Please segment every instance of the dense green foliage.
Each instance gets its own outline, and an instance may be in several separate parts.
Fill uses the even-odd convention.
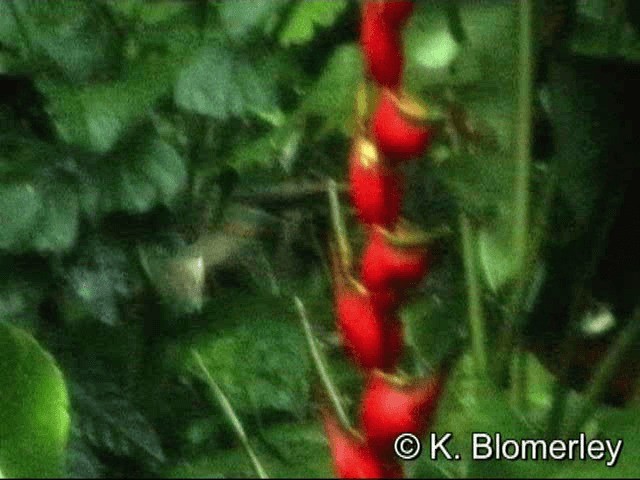
[[[353,0],[98,1],[8,0],[0,2],[0,477],[47,476],[253,476],[251,464],[192,354],[195,349],[230,401],[270,477],[330,476],[329,452],[316,411],[322,395],[292,299],[295,294],[304,301],[334,379],[350,412],[357,403],[361,381],[345,360],[335,339],[326,243],[331,231],[323,180],[329,176],[344,182],[356,91],[364,75],[357,41],[359,4]],[[424,457],[406,468],[412,476],[636,476],[640,472],[638,406],[633,400],[620,409],[595,405],[603,396],[564,390],[539,358],[519,348],[540,266],[547,251],[568,246],[576,235],[590,241],[602,235],[594,211],[613,219],[618,203],[605,201],[607,192],[618,192],[624,175],[602,175],[611,143],[627,120],[595,116],[621,97],[606,98],[594,107],[558,68],[546,79],[552,114],[536,100],[522,108],[518,2],[420,1],[405,34],[407,87],[427,102],[441,134],[430,155],[411,165],[405,216],[426,229],[447,223],[456,234],[446,239],[429,278],[402,313],[410,348],[402,367],[413,375],[425,373],[452,349],[465,348],[438,416],[437,431],[453,431],[463,452],[470,432],[485,431],[530,438],[565,432],[586,414],[577,427],[593,436],[623,438],[626,446],[616,469],[593,462],[430,462]],[[635,9],[608,11],[604,1],[581,1],[569,39],[545,40],[549,2],[535,1],[534,50],[525,60],[541,71],[552,48],[591,58],[632,62],[640,59],[640,37]],[[558,296],[573,298],[579,288],[560,274],[580,260],[578,256],[556,259]],[[484,326],[489,382],[477,370],[479,352],[468,347],[478,321]],[[533,160],[520,121],[528,115],[534,118]],[[343,202],[354,249],[362,247],[362,235]],[[629,294],[617,302],[637,306],[637,284],[627,283]],[[553,151],[543,151],[551,125],[559,135]],[[539,299],[553,308],[556,296]],[[625,308],[618,324],[632,317]]]

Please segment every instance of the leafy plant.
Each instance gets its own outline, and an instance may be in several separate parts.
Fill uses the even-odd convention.
[[[590,438],[623,438],[626,446],[615,468],[584,462],[430,461],[424,457],[403,465],[406,476],[634,476],[638,470],[635,385],[640,369],[637,346],[638,255],[627,246],[638,244],[635,150],[640,50],[637,9],[631,1],[454,2],[414,0],[408,17],[390,15],[383,25],[403,25],[402,34],[380,37],[380,17],[362,31],[362,2],[289,0],[152,1],[142,0],[57,2],[6,0],[0,4],[0,477],[257,476],[246,442],[269,477],[330,476],[331,452],[318,411],[325,406],[327,377],[345,418],[356,418],[364,384],[360,371],[348,362],[334,321],[334,250],[344,254],[346,237],[355,255],[344,257],[353,271],[369,270],[366,288],[377,290],[376,305],[403,306],[394,316],[394,365],[410,377],[428,377],[439,363],[457,353],[430,431],[455,433],[451,449],[468,452],[470,431],[500,432],[505,437],[556,438],[583,432]],[[428,276],[391,289],[381,262],[356,263],[370,240],[357,219],[390,229],[399,216],[410,219],[416,230],[435,233],[441,226],[451,234],[429,245]],[[394,171],[367,169],[371,151],[355,149],[350,140],[362,134],[363,119],[379,116],[376,139],[395,159]],[[381,92],[361,85],[369,73],[403,89],[376,109]],[[384,52],[402,40],[404,63],[371,63],[370,52]],[[406,130],[402,139],[390,134],[390,121],[402,126],[407,117],[429,125],[429,132]],[[403,141],[415,134],[412,156],[429,146],[415,161],[403,161]],[[309,331],[301,330],[294,296],[304,305]],[[351,339],[363,338],[361,322],[351,321]],[[212,384],[216,383],[234,413],[224,407]],[[313,356],[322,358],[325,373],[315,371]],[[337,223],[343,239],[333,248]]]

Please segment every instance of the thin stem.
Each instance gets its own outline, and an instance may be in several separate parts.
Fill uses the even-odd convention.
[[[305,307],[299,297],[294,296],[294,301],[309,347],[313,361],[325,389],[331,401],[335,411],[339,419],[345,428],[350,427],[350,422],[339,398],[336,387],[333,384],[318,348],[310,326]]]
[[[600,364],[594,374],[591,382],[587,390],[583,401],[575,417],[573,427],[569,430],[569,434],[574,434],[578,432],[595,411],[598,403],[607,389],[611,380],[612,380],[629,350],[637,339],[640,329],[640,311],[636,311],[630,322],[618,335],[615,341],[610,348],[606,356]]]
[[[534,260],[529,229],[529,193],[531,154],[532,105],[533,93],[532,83],[533,75],[532,46],[532,9],[531,0],[522,0],[519,4],[519,44],[518,83],[515,166],[514,184],[513,249],[517,271],[516,283],[507,310],[509,324],[504,336],[505,344],[504,366],[498,375],[504,379],[508,368],[512,365],[514,349],[514,344],[519,342],[521,308],[529,274]],[[518,404],[526,398],[526,392],[520,390],[528,387],[523,376],[527,374],[519,368],[510,370],[515,377],[513,383],[515,398]],[[522,353],[518,351],[516,358],[516,365],[520,365]]]
[[[472,346],[476,369],[481,374],[486,374],[487,370],[487,357],[486,352],[485,329],[483,314],[480,295],[480,288],[477,276],[473,245],[473,233],[469,220],[465,214],[461,214],[460,219],[463,253],[465,268],[467,285],[468,309]]]
[[[29,53],[33,51],[31,39],[27,28],[20,13],[17,8],[14,0],[9,0],[8,4],[21,37],[24,42],[26,48]]]
[[[519,349],[515,359],[515,375],[514,390],[515,404],[521,413],[524,415],[528,408],[528,365],[529,367],[527,353]]]
[[[549,414],[546,434],[546,438],[550,440],[557,438],[562,429],[561,427],[563,422],[568,396],[568,390],[558,377],[553,385],[552,402],[551,410]]]
[[[334,179],[328,179],[327,184],[327,191],[329,199],[331,218],[335,236],[337,240],[340,258],[343,266],[347,272],[350,268],[352,259],[351,250],[347,237],[346,227],[344,221],[341,211],[338,196],[338,188]]]
[[[211,375],[198,352],[194,350],[192,352],[197,363],[203,372],[210,387],[222,408],[225,415],[230,422],[238,438],[245,450],[251,461],[255,471],[259,478],[268,480],[268,476],[251,446],[245,431],[232,406],[224,393]]]
[[[529,212],[529,193],[531,154],[532,104],[533,93],[532,84],[533,71],[532,42],[532,9],[531,0],[522,0],[518,2],[519,8],[519,50],[517,115],[516,134],[517,142],[516,146],[515,191],[513,236],[514,250],[518,267],[524,269],[527,248]]]
[[[607,55],[613,57],[617,56],[619,53],[622,41],[624,29],[624,24],[626,16],[626,4],[625,0],[614,0],[609,2],[607,10],[609,21],[607,32]]]

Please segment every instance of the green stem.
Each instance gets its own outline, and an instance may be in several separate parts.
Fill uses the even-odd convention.
[[[327,191],[329,199],[330,211],[331,218],[334,231],[338,245],[340,259],[342,263],[343,268],[348,269],[350,268],[352,259],[351,250],[348,240],[346,227],[344,221],[341,211],[338,195],[338,188],[334,179],[329,179],[327,182]]]
[[[519,49],[517,115],[516,134],[517,142],[516,146],[515,191],[513,236],[514,250],[518,267],[524,269],[527,248],[529,212],[529,199],[531,135],[532,123],[532,100],[533,94],[532,83],[533,77],[532,34],[532,9],[531,0],[520,0],[519,4]]]
[[[623,36],[624,24],[626,17],[626,4],[625,0],[614,0],[608,3],[607,16],[609,19],[607,33],[607,52],[608,56],[614,57],[620,54],[620,50]]]
[[[514,389],[515,403],[517,407],[522,414],[525,414],[528,408],[528,360],[527,353],[521,350],[519,350],[516,356],[515,363],[515,376]]]
[[[466,276],[467,288],[469,322],[471,335],[472,347],[476,369],[479,374],[485,375],[487,371],[487,362],[485,328],[480,293],[480,287],[476,270],[476,265],[473,246],[474,241],[472,229],[469,220],[465,214],[461,214],[460,219],[463,253]]]
[[[615,341],[611,346],[607,354],[595,372],[576,416],[572,427],[569,431],[570,436],[578,433],[583,426],[595,411],[598,403],[607,389],[612,379],[620,367],[624,358],[637,339],[640,329],[640,311],[636,311],[630,322],[618,335]]]
[[[28,52],[33,52],[33,47],[29,33],[26,25],[23,21],[23,19],[15,4],[15,0],[10,0],[8,3],[9,8],[14,18],[18,31],[24,42],[26,48]]]
[[[507,310],[507,326],[503,337],[503,363],[498,375],[502,381],[512,365],[515,344],[519,343],[521,324],[520,318],[523,300],[528,284],[528,276],[532,268],[534,257],[530,240],[529,223],[529,193],[531,154],[532,102],[533,95],[532,18],[532,9],[531,0],[523,0],[518,4],[519,20],[519,39],[518,82],[515,165],[514,182],[513,245],[513,251],[517,272],[516,282]],[[518,349],[515,361],[516,368],[511,370],[516,404],[523,407],[526,399],[526,363],[523,353]]]
[[[294,301],[309,347],[313,361],[325,389],[331,401],[335,411],[344,428],[349,428],[350,424],[348,417],[342,405],[336,388],[331,380],[324,362],[318,348],[310,326],[305,307],[299,297],[294,296]]]
[[[568,390],[560,380],[557,378],[553,386],[552,401],[552,406],[549,414],[546,435],[546,439],[551,440],[557,438],[563,428],[561,428],[563,420],[568,397]]]
[[[240,442],[244,448],[251,461],[255,471],[259,478],[264,479],[269,478],[249,442],[247,435],[240,421],[225,394],[211,375],[198,352],[194,350],[192,352],[197,363],[203,372],[208,383],[211,389],[222,408],[225,415],[230,422]]]

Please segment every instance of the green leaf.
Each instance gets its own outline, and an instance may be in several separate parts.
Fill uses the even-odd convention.
[[[0,248],[6,248],[18,251],[35,250],[43,252],[48,251],[63,251],[69,249],[74,243],[77,235],[79,220],[79,212],[76,185],[66,179],[64,175],[77,169],[76,160],[73,153],[54,144],[47,143],[32,137],[16,135],[9,133],[0,140],[2,147],[0,151],[0,221],[3,227],[0,237]]]
[[[0,184],[0,226],[0,248],[5,249],[11,249],[21,247],[24,242],[28,241],[30,235],[37,227],[36,222],[40,219],[39,214],[42,207],[43,199],[39,192],[32,184],[26,183],[20,184]]]
[[[72,187],[66,186],[61,182],[45,190],[44,196],[45,204],[33,243],[34,248],[39,251],[65,251],[74,245],[78,232],[79,222],[79,204],[77,194]]]
[[[69,478],[100,478],[104,476],[104,467],[96,455],[92,450],[87,440],[82,437],[79,427],[72,422],[71,433],[68,446],[67,465],[66,469]]]
[[[69,426],[68,397],[63,377],[51,356],[39,346],[35,339],[23,331],[0,321],[0,426],[0,467],[5,476],[14,477],[61,477]]]
[[[104,22],[96,5],[89,2],[70,3],[62,2],[40,2],[36,0],[27,0],[14,3],[19,20],[24,27],[23,33],[27,38],[32,58],[31,67],[42,68],[40,57],[53,64],[71,80],[77,82],[86,81],[97,72],[105,71],[113,65],[119,51],[114,44],[118,39],[114,32],[109,29],[108,23]]]
[[[193,372],[200,376],[200,370],[193,363],[191,349],[195,348],[200,353],[206,366],[218,382],[239,415],[254,411],[256,406],[262,409],[288,413],[300,417],[308,406],[310,391],[310,362],[304,338],[292,308],[280,298],[254,292],[244,298],[236,293],[225,295],[220,292],[206,307],[205,315],[209,314],[211,325],[216,327],[194,338],[179,342],[173,351],[172,359],[181,373]]]
[[[513,256],[512,239],[510,235],[509,223],[502,223],[493,229],[486,226],[481,228],[478,234],[477,249],[481,266],[486,280],[491,289],[496,292],[513,280],[518,273],[518,269]]]
[[[271,449],[260,443],[254,438],[249,438],[261,463],[271,478],[328,478],[332,476],[331,459],[329,449],[322,428],[321,423],[318,421],[313,423],[291,424],[284,424],[273,427],[264,432],[264,436]],[[225,450],[183,462],[164,474],[171,478],[223,478],[234,477],[253,478],[255,473],[244,449],[239,447],[229,450]],[[273,450],[279,454],[275,456]]]
[[[253,0],[235,0],[233,1],[223,1],[218,3],[219,11],[223,26],[228,34],[233,38],[240,39],[258,27],[262,25],[280,10],[289,0],[272,0],[261,2],[257,2]]]
[[[153,2],[141,2],[138,0],[121,0],[117,2],[108,2],[106,6],[121,15],[132,21],[142,21],[144,24],[153,25],[164,22],[173,18],[190,7],[189,3],[176,2],[172,0],[157,0]]]
[[[96,213],[105,214],[117,210],[135,213],[144,213],[159,203],[169,205],[178,193],[185,187],[187,180],[187,172],[185,162],[174,148],[146,129],[140,129],[130,140],[124,143],[102,160],[93,173],[93,181],[80,184],[80,195],[82,208],[85,214],[95,217]]]
[[[408,25],[406,36],[407,63],[413,68],[417,67],[427,70],[445,69],[452,63],[458,54],[460,48],[448,26],[444,8],[429,8]]]
[[[330,59],[320,78],[305,97],[302,107],[304,112],[317,115],[322,117],[328,130],[337,130],[349,134],[349,128],[347,123],[352,117],[354,101],[358,83],[362,78],[362,60],[359,47],[355,44],[347,44],[338,48]]]
[[[249,112],[271,112],[277,109],[276,90],[273,71],[268,68],[269,64],[263,61],[251,64],[247,60],[247,56],[232,51],[219,44],[212,44],[202,48],[179,74],[174,93],[176,103],[184,109],[219,119],[241,116]]]
[[[121,169],[120,190],[119,201],[122,209],[133,212],[143,212],[152,208],[156,202],[168,204],[179,191],[186,185],[187,175],[186,166],[183,160],[174,148],[156,137],[151,137],[138,148],[133,150],[129,168]]]
[[[138,453],[159,461],[164,461],[164,454],[157,434],[153,428],[146,419],[115,385],[98,388],[94,386],[82,386],[75,382],[72,389],[74,406],[78,411],[79,427],[83,437],[92,445],[120,456],[132,456]]]
[[[0,2],[0,43],[15,48],[22,48],[22,40],[12,11],[12,7],[9,2]]]
[[[170,91],[173,80],[173,74],[179,61],[173,54],[163,57],[151,57],[132,66],[122,79],[111,82],[100,83],[78,88],[43,80],[37,83],[40,89],[48,99],[50,112],[61,137],[69,143],[84,147],[95,152],[102,153],[108,152],[132,126],[146,118],[150,110],[159,98]]]
[[[604,461],[590,463],[587,469],[583,461],[563,462],[556,478],[635,478],[640,470],[640,459],[634,454],[634,450],[640,442],[640,411],[636,406],[622,410],[609,409],[603,413],[599,419],[601,427],[600,431],[596,438],[603,439],[608,439],[614,442],[621,438],[624,442],[618,461],[614,467],[607,467]]]
[[[280,44],[284,46],[299,45],[306,43],[314,38],[315,28],[319,26],[327,27],[333,24],[339,16],[345,9],[347,5],[347,0],[335,0],[330,2],[312,1],[299,1],[295,6],[288,19],[286,25],[281,32],[279,39]]]
[[[131,286],[135,280],[127,253],[121,246],[112,244],[99,237],[84,240],[74,251],[74,262],[65,264],[65,282],[64,286],[65,300],[64,306],[68,309],[63,316],[70,323],[76,311],[80,316],[87,314],[105,324],[114,325],[118,323],[121,317],[120,305],[131,296]]]
[[[446,432],[453,432],[453,438],[446,446],[452,454],[459,453],[462,458],[460,462],[453,462],[442,459],[437,462],[444,472],[449,472],[448,476],[463,476],[471,478],[539,478],[548,476],[557,466],[550,463],[531,461],[515,461],[491,459],[480,461],[472,460],[472,433],[500,434],[503,439],[532,439],[543,438],[541,432],[532,425],[516,410],[512,408],[505,393],[499,390],[489,382],[481,379],[476,376],[471,355],[465,355],[461,359],[448,383],[445,395],[440,404],[435,423],[432,429],[440,437]],[[432,464],[427,455],[423,455],[418,464],[425,462]],[[419,472],[426,468],[419,465]],[[429,448],[425,442],[424,448]]]
[[[466,328],[467,316],[466,304],[464,300],[465,291],[462,276],[454,283],[444,275],[442,271],[434,271],[432,283],[443,283],[443,295],[434,294],[421,298],[406,305],[402,311],[402,317],[407,327],[407,333],[408,343],[414,347],[423,359],[431,364],[436,364],[449,353],[454,346],[460,341],[461,333]]]
[[[38,284],[37,280],[41,275],[36,278],[31,277],[32,273],[30,271],[27,276],[19,275],[16,279],[15,271],[22,266],[22,274],[27,269],[22,265],[17,262],[3,261],[5,266],[2,270],[2,274],[3,280],[0,284],[0,322],[7,322],[25,329],[31,332],[35,329],[39,322],[38,307],[44,296],[44,291],[45,287],[44,283]]]
[[[475,216],[495,217],[506,211],[511,199],[513,173],[510,168],[510,161],[504,152],[484,152],[480,155],[462,154],[453,156],[446,162],[436,168],[433,172],[462,206]]]

